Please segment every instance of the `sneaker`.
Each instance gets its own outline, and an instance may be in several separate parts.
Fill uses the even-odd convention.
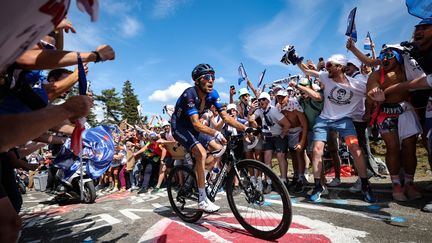
[[[430,202],[423,207],[422,210],[423,211],[428,213],[432,213],[432,201]]]
[[[336,187],[340,185],[341,183],[340,179],[338,178],[333,178],[333,179],[330,183],[326,184],[330,187]]]
[[[139,187],[135,186],[133,186],[130,188],[132,192],[133,191],[139,190]]]
[[[266,184],[268,185],[264,188],[263,192],[264,194],[268,194],[271,193],[272,189],[272,184]]]
[[[369,186],[368,184],[366,189],[362,191],[364,201],[368,202],[369,203],[377,202],[376,201],[376,199],[373,193],[370,184]]]
[[[127,189],[123,187],[118,191],[121,192],[125,192],[126,190]]]
[[[393,190],[392,195],[394,200],[398,201],[403,202],[407,201],[407,198],[404,193],[403,187],[399,184],[394,184],[393,186]]]
[[[361,181],[359,177],[354,184],[349,188],[349,191],[352,193],[356,193],[361,192]]]
[[[160,190],[160,188],[159,187],[155,187],[151,192],[151,194],[154,194],[159,192]]]
[[[96,191],[100,191],[105,189],[105,186],[99,185],[98,184],[95,188]]]
[[[148,189],[146,188],[142,188],[136,193],[140,194],[149,192],[148,191]]]
[[[295,193],[302,193],[304,190],[305,184],[304,186],[304,181],[301,179],[299,179],[295,185],[294,192]]]
[[[291,187],[296,187],[297,183],[297,181],[300,179],[297,177],[293,177],[292,181],[290,181],[292,182],[288,184],[290,188]]]
[[[319,187],[314,187],[313,192],[312,190],[312,194],[311,194],[309,199],[314,202],[316,202],[320,200],[323,190],[324,192],[324,187],[320,185]]]
[[[404,189],[405,195],[409,198],[407,199],[413,200],[420,199],[422,197],[421,193],[417,190],[416,186],[412,183],[410,183],[406,185],[405,184]]]
[[[212,202],[209,200],[204,200],[198,203],[198,209],[208,213],[212,213],[217,212],[220,208],[220,207],[216,205]]]
[[[109,192],[113,193],[117,192],[120,190],[116,187],[115,187]]]

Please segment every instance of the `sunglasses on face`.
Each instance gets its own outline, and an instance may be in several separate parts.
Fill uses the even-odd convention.
[[[379,59],[382,60],[386,59],[389,60],[395,57],[395,54],[392,52],[384,52],[386,53],[382,53],[379,55]]]
[[[200,77],[206,81],[209,81],[210,79],[215,80],[215,75],[213,74],[206,74],[204,75],[203,75]]]

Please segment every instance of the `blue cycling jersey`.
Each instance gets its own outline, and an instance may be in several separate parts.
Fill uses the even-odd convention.
[[[200,108],[201,104],[201,100],[198,95],[197,87],[190,87],[185,90],[179,98],[176,103],[174,112],[172,116],[172,121],[175,125],[179,125],[186,128],[194,128],[190,119],[191,116],[197,114],[200,116],[206,111],[213,105],[215,106],[217,111],[219,112],[223,110],[222,103],[218,93],[215,89],[210,93],[206,95],[204,107]]]

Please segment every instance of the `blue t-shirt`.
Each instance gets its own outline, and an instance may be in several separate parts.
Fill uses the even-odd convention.
[[[200,109],[201,101],[198,95],[197,88],[195,87],[190,87],[185,90],[179,98],[176,103],[173,115],[171,120],[174,125],[179,125],[186,128],[193,128],[192,121],[191,123],[190,117],[196,114],[200,116],[205,112],[213,105],[215,106],[217,111],[220,112],[223,110],[222,103],[218,93],[215,89],[210,93],[206,95],[205,100],[205,104],[201,111]]]
[[[24,79],[24,82],[28,83],[32,88],[33,92],[37,94],[42,100],[46,104],[48,104],[48,96],[43,86],[46,81],[46,76],[44,76],[40,70],[33,70],[31,71],[24,71],[20,74],[20,78]],[[33,111],[29,107],[20,100],[17,96],[13,94],[9,94],[3,98],[0,102],[0,115],[13,114],[27,112]]]

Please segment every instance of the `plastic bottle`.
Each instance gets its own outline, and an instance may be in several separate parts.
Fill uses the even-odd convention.
[[[218,174],[220,171],[221,170],[217,167],[214,167],[212,171],[211,177],[211,181],[214,183],[216,179]]]

